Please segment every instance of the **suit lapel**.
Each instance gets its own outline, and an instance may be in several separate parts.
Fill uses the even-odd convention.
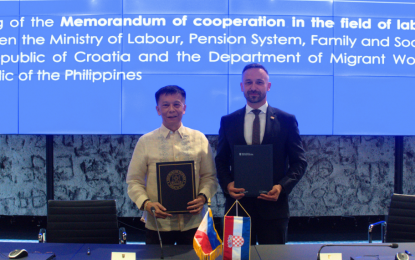
[[[267,109],[266,118],[266,122],[264,136],[262,143],[263,144],[269,144],[275,141],[273,137],[277,135],[275,135],[279,130],[279,123],[277,119],[276,113],[275,113],[273,108],[272,107],[268,105]]]
[[[236,133],[236,137],[235,135],[236,140],[235,144],[247,145],[244,135],[244,122],[246,109],[245,107],[239,110],[236,118],[235,125],[236,131],[233,133]]]

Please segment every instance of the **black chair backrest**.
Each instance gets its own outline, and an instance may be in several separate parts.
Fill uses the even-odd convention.
[[[388,218],[387,221],[386,242],[415,242],[415,196],[411,195],[393,194],[391,201]]]
[[[119,236],[117,215],[116,204],[115,200],[100,200],[78,201],[64,201],[50,200],[48,203],[48,209],[47,226],[46,241],[56,243],[94,243],[119,244]]]

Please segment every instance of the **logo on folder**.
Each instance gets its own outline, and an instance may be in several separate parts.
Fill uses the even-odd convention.
[[[186,177],[184,173],[182,171],[178,170],[174,170],[170,172],[169,172],[166,179],[168,185],[171,189],[175,190],[179,190],[183,188],[185,186],[186,182]]]
[[[254,156],[254,154],[252,153],[239,153],[239,156]]]

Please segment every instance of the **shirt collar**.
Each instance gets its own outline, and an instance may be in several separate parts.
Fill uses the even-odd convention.
[[[266,103],[257,109],[261,110],[262,113],[266,113],[268,105],[267,101]],[[255,109],[251,107],[247,104],[246,107],[246,114],[250,113],[250,112]]]
[[[164,138],[167,138],[170,134],[174,133],[169,129],[167,128],[162,124],[160,128],[161,133]],[[178,130],[176,130],[176,131],[182,139],[185,134],[185,128],[182,123]]]

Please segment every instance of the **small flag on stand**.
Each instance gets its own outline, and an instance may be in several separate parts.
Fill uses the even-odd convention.
[[[224,226],[224,233],[223,240],[224,238],[223,249],[223,260],[250,260],[250,241],[251,221],[250,217],[227,216],[229,212],[225,215]],[[249,215],[238,201],[234,202],[239,204],[246,213],[249,216]]]
[[[215,228],[213,220],[213,216],[212,212],[210,208],[208,208],[208,211],[204,217],[198,229],[195,234],[193,242],[193,246],[196,253],[199,256],[200,260],[215,260],[218,256],[222,254],[222,242]]]

